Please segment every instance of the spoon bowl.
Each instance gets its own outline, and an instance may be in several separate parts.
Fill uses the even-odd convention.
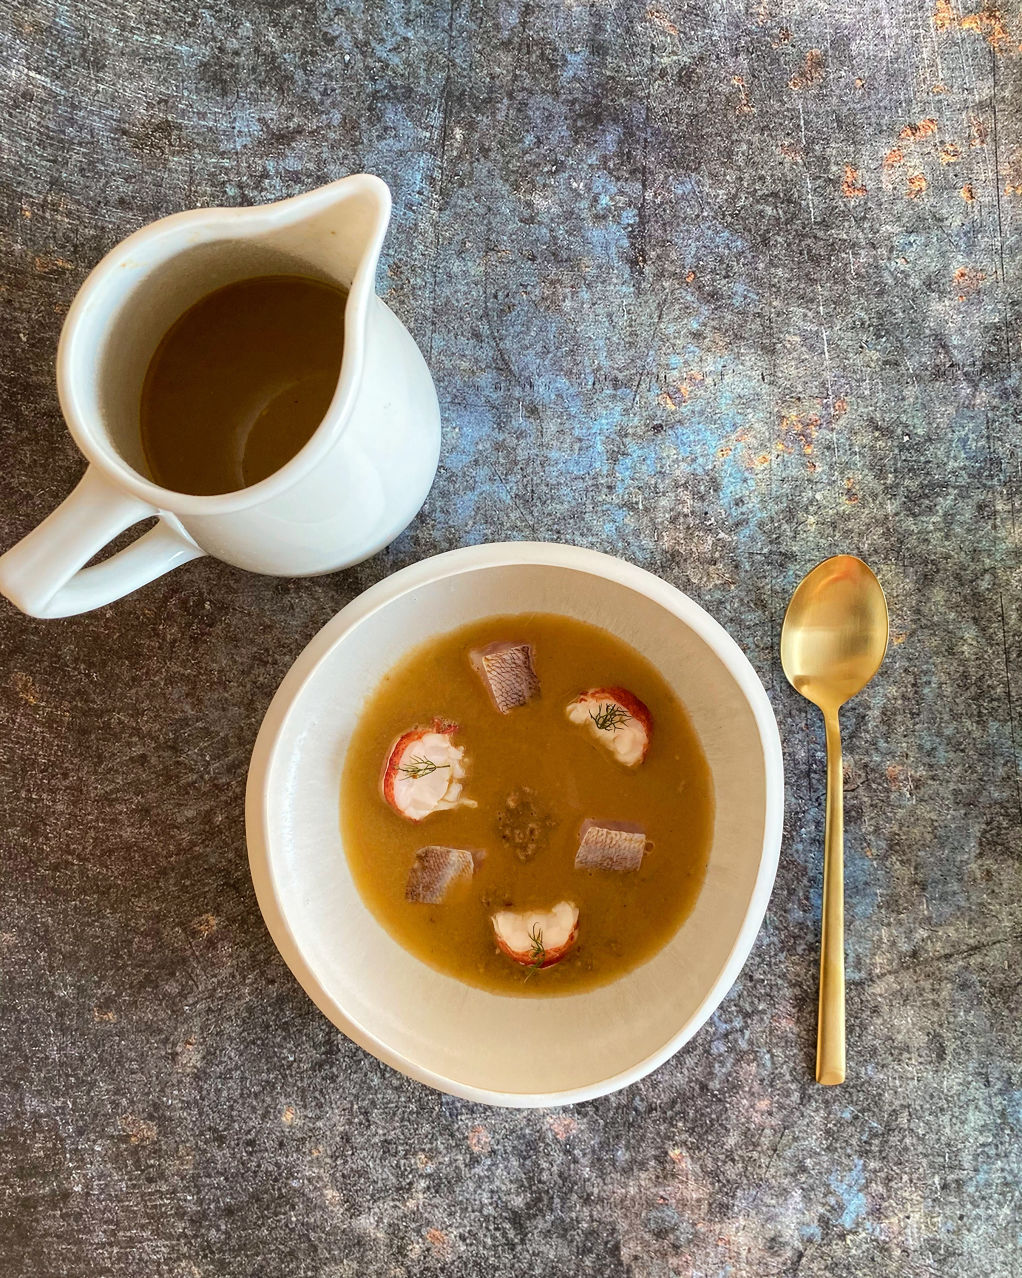
[[[869,684],[879,669],[887,648],[889,623],[886,601],[881,585],[866,563],[852,555],[839,555],[823,561],[804,578],[793,595],[784,620],[781,642],[781,662],[790,684],[823,711],[836,710]]]

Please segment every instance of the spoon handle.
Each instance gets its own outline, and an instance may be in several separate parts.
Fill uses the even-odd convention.
[[[843,916],[843,765],[840,729],[837,710],[830,710],[825,715],[828,762],[819,1002],[816,1077],[819,1084],[839,1084],[845,1080],[845,1010]]]

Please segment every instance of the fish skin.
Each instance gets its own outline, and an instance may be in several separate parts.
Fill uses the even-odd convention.
[[[470,653],[472,664],[483,681],[497,710],[503,715],[535,698],[540,694],[540,684],[533,665],[533,650],[531,644],[505,641],[493,643]]]
[[[574,864],[576,869],[596,869],[620,872],[630,872],[640,868],[646,849],[647,841],[645,831],[638,825],[631,823],[599,822],[587,820],[582,823],[579,833],[580,841]]]
[[[473,877],[476,857],[468,850],[435,845],[429,845],[418,850],[407,880],[405,897],[408,902],[427,904],[437,904],[443,901],[451,885],[457,881]]]

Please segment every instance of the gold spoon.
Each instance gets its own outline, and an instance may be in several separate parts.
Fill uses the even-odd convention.
[[[854,556],[838,555],[819,564],[800,583],[790,601],[781,630],[781,662],[790,684],[822,711],[825,719],[828,762],[816,1080],[822,1084],[838,1084],[845,1080],[844,947],[843,938],[843,793],[842,754],[838,710],[869,683],[881,665],[888,643],[889,621],[885,595],[876,577],[864,562]]]

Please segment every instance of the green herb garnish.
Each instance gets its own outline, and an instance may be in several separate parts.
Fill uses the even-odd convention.
[[[424,756],[412,757],[409,763],[399,768],[399,772],[407,776],[411,779],[417,779],[431,774],[439,769],[450,768],[449,764],[440,765]]]
[[[616,703],[611,702],[600,704],[595,712],[590,710],[590,717],[598,730],[616,732],[632,717],[625,709]]]

